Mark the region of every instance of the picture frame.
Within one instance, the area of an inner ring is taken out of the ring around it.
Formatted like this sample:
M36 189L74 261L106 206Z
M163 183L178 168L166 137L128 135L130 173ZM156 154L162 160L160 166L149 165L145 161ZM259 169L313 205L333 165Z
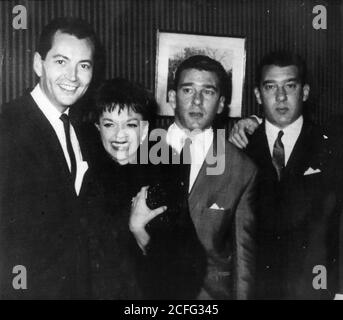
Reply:
M241 117L243 91L245 72L246 59L245 38L193 34L162 32L158 29L157 34L156 69L155 82L155 94L159 107L158 114L162 116L174 116L174 111L171 105L168 101L168 92L172 87L172 83L177 66L185 59L198 54L206 55L220 62L230 77L232 88L231 101L229 105L229 117Z

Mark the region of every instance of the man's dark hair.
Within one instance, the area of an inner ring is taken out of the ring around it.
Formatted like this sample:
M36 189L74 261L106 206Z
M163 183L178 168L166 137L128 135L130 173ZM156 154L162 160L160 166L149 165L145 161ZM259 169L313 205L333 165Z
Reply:
M72 35L79 39L89 39L93 46L94 54L98 48L99 43L96 35L93 29L86 21L76 18L67 17L63 17L52 20L49 24L44 27L39 39L37 50L43 60L45 59L48 52L51 48L53 44L54 35L57 31L68 34Z
M117 108L121 111L127 108L143 116L143 120L151 122L153 120L157 110L157 104L152 94L140 85L122 78L116 78L107 80L102 83L96 92L95 97L95 106L93 112L93 121L98 122L101 115L106 111L111 112Z
M192 69L208 71L212 72L216 74L219 80L219 85L220 95L225 97L226 102L228 103L230 99L231 95L231 84L228 75L225 70L221 63L215 60L203 55L194 55L187 59L182 62L178 67L175 74L174 83L174 88L176 91L180 78L181 74L184 70L188 69Z
M263 68L266 66L274 65L280 67L293 66L297 66L299 79L303 85L307 83L307 67L305 62L299 55L292 52L286 51L274 51L264 56L258 66L256 74L256 86L259 86L262 78Z

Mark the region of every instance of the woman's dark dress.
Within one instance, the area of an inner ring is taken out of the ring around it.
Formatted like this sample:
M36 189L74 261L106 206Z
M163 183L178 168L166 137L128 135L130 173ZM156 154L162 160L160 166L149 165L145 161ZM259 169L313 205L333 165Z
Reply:
M182 181L188 169L182 165L161 165L137 164L119 165L103 152L89 169L85 177L87 184L85 200L87 209L84 213L88 228L89 240L89 259L90 263L89 280L92 299L192 299L196 297L201 287L206 265L203 249L196 235L188 210L188 193ZM164 190L168 198L167 203L169 211L156 218L147 226L151 239L147 249L147 254L143 255L132 234L129 230L129 220L131 200L144 185L154 186L158 184Z

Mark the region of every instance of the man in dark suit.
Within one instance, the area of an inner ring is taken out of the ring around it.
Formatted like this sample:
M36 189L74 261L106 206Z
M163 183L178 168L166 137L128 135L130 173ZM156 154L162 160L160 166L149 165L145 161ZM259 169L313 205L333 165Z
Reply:
M257 261L258 297L264 299L314 299L331 298L334 291L326 285L321 286L315 285L316 266L325 266L329 279L336 277L333 272L336 262L337 232L333 229L337 205L335 191L329 179L332 175L329 143L328 138L319 127L303 118L303 103L308 99L310 88L307 82L305 62L297 55L287 52L273 52L263 58L258 68L255 92L257 102L262 105L265 117L263 124L259 126L255 120L250 119L245 122L245 131L253 133L249 140L238 133L237 129L242 123L236 126L230 136L230 140L240 147L246 147L246 151L260 168L258 227L258 257ZM329 280L323 275L325 283Z
M29 299L66 299L87 297L84 262L86 255L83 251L87 247L83 244L81 210L79 204L83 177L88 167L78 131L69 120L69 107L75 104L86 92L91 82L94 68L94 57L97 43L95 34L88 24L83 21L71 18L61 18L53 21L43 29L34 59L33 69L40 80L32 92L4 106L0 121L1 135L1 210L0 233L1 259L0 297L6 299L18 298Z
M222 131L216 132L212 126L216 115L221 113L224 107L227 88L227 76L222 64L206 56L199 55L191 57L182 62L176 71L174 85L175 89L169 92L169 99L175 110L175 121L169 128L165 138L166 143L178 154L189 155L191 160L186 179L180 184L189 192L188 201L190 213L198 237L206 252L207 260L207 269L202 288L197 299L247 299L253 297L255 256L255 216L254 212L255 198L255 186L257 170L254 164L241 152L232 145L225 141L225 136ZM143 192L136 197L136 202L145 197Z

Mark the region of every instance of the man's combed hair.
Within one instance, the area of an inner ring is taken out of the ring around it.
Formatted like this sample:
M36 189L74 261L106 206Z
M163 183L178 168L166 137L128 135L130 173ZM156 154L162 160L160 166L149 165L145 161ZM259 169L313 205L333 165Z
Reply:
M263 57L257 68L256 77L255 82L256 80L256 86L259 86L262 78L263 68L266 66L274 65L280 67L284 67L293 65L297 67L299 79L303 85L307 83L307 67L305 62L299 55L289 51L279 50L280 51L275 51L268 54Z
M229 77L221 63L207 56L203 55L194 55L187 59L182 62L178 67L175 74L174 83L174 88L176 91L180 80L181 73L185 70L189 69L193 69L213 72L216 74L219 80L219 84L220 94L225 97L226 102L229 102L231 97L231 85Z
M107 80L103 82L96 92L95 97L95 106L93 114L93 121L97 123L102 113L106 111L111 112L117 108L121 111L127 108L143 116L143 120L151 122L152 121L157 110L157 103L151 94L143 87L126 79L120 78L114 78L116 79Z
M68 34L72 35L79 39L89 39L93 45L94 53L99 46L99 42L95 33L92 27L85 21L81 19L68 17L62 17L53 20L47 25L44 28L40 36L37 48L37 51L40 55L43 60L44 60L49 50L52 48L54 36L57 31Z

